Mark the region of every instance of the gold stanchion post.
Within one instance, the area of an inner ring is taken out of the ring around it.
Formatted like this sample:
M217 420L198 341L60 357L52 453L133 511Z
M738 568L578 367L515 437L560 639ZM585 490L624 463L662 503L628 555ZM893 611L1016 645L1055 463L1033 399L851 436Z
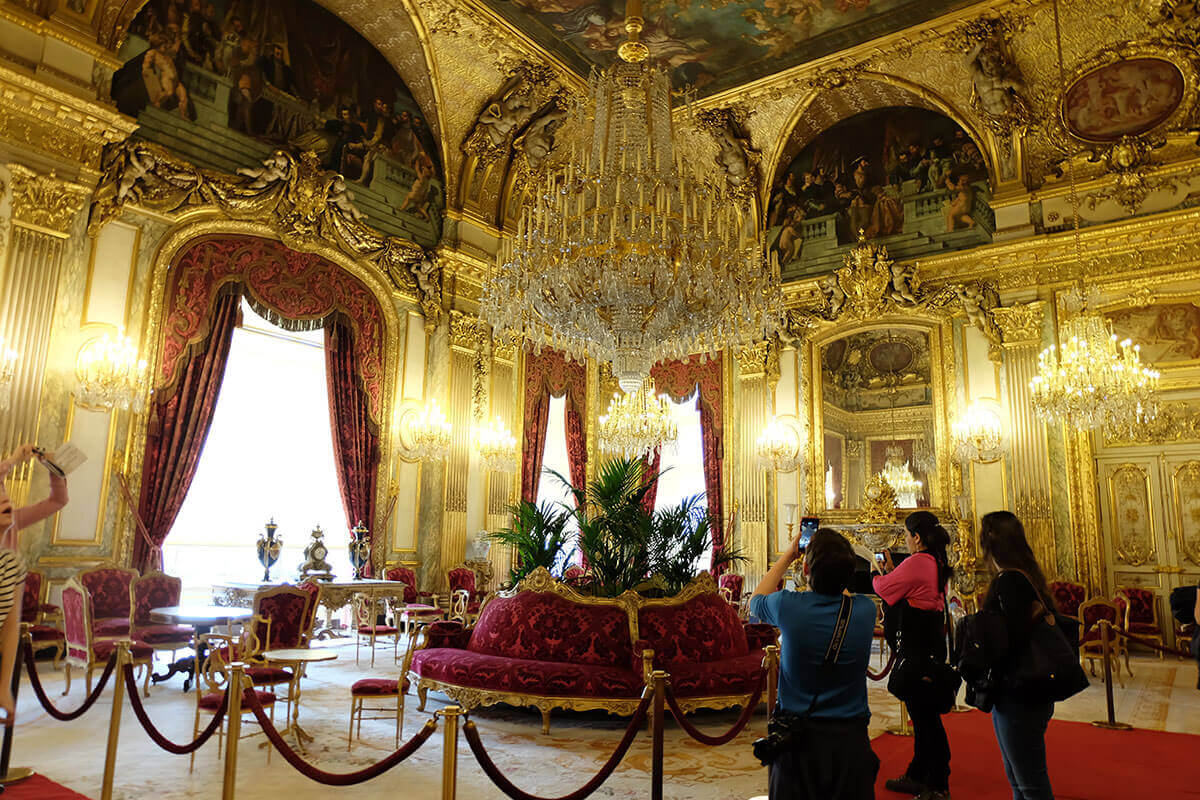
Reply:
M3 743L0 749L0 786L11 784L24 780L36 773L31 767L11 767L10 761L15 727L10 725L5 728L3 736ZM33 646L29 623L20 623L20 641L16 653L10 690L15 703L20 685L20 676L23 663L24 648L31 652Z
M651 675L654 691L651 722L652 744L652 800L662 800L663 795L664 721L665 688L669 677L668 673L662 670L654 670Z
M112 800L120 723L124 700L124 665L130 662L130 641L119 641L117 652L117 659L112 678L114 685L109 729L106 750L106 756L102 781L101 800Z
M434 715L444 717L442 800L455 800L456 796L459 718L465 713L462 707L451 704Z
M886 731L894 735L905 736L912 736L913 734L907 710L906 704L902 701L900 703L900 719L898 725L887 728Z
M1115 718L1115 706L1112 683L1113 677L1111 663L1110 624L1108 620L1101 619L1099 623L1101 637L1103 668L1103 676L1106 692L1106 701L1107 719L1102 721L1093 721L1092 725L1097 727L1114 730L1131 730L1132 726L1128 724L1117 722Z
M234 800L236 787L237 760L242 712L242 697L245 683L244 674L245 665L238 660L230 665L230 675L228 683L227 724L227 738L223 781L222 800Z
M777 700L779 665L779 645L770 645L765 648L766 654L764 661L767 672L767 706L768 714L773 713Z

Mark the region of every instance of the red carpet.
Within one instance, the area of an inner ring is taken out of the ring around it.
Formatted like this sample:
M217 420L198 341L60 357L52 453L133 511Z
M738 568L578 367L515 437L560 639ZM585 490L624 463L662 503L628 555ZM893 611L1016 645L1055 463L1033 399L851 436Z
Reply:
M1134 797L1150 800L1180 800L1200 797L1200 736L1142 730L1124 731L1103 730L1084 723L1052 721L1047 733L1048 768L1056 800L1127 800ZM951 796L965 800L1011 800L1012 794L1007 782L989 715L976 711L943 716L952 750ZM876 800L897 800L906 796L884 790L884 780L902 774L911 758L912 738L884 734L872 742L881 763Z
M5 800L90 800L86 796L66 788L41 775L35 775L25 780L7 786L5 791L0 796Z

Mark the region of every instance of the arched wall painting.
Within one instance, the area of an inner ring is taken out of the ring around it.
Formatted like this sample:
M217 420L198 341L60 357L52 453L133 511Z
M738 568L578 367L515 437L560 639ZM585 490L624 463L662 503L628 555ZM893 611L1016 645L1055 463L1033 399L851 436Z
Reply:
M1077 79L1064 94L1063 107L1064 120L1071 133L1084 140L1099 142L1116 141L1123 136L1136 135L1152 130L1170 118L1184 98L1184 78L1178 67L1166 60L1155 58L1136 58L1117 61L1089 72Z
M905 259L989 243L994 226L986 161L977 143L954 120L931 110L906 107L887 107L860 113L830 127L806 145L792 161L777 174L768 205L768 251L779 258L784 280L792 280L840 268L843 256L856 240L860 231L869 239L881 239L895 259Z
M355 204L378 230L429 246L437 244L444 201L444 181L436 143L413 95L385 58L345 22L310 0L150 0L137 16L120 54L126 63L113 76L112 97L121 111L139 119L139 136L157 142L199 166L231 172L258 164L277 148L315 151L326 168L342 173L350 182Z

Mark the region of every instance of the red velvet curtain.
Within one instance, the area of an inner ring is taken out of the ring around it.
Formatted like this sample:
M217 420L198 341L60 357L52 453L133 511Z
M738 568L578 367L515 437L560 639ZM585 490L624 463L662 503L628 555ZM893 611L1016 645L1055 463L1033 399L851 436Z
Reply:
M334 314L325 323L325 360L334 456L339 488L349 528L354 528L361 521L371 528L370 537L374 538L376 483L380 458L378 428L370 416L369 399L362 387L352 328L340 314ZM369 577L374 573L369 561L363 573Z
M565 423L570 479L575 485L582 485L586 480L586 433L584 420L586 412L586 370L583 364L571 361L562 353L550 350L543 350L526 358L525 375L525 406L523 430L521 492L521 499L536 502L546 442L550 397L566 396Z
M138 512L148 531L150 543L140 536L135 537L132 562L135 568L144 571L161 565L161 547L181 508L196 471L214 414L240 306L241 291L235 284L222 289L214 302L208 336L190 350L175 382L160 392L152 405L143 463L143 474Z
M522 451L521 497L523 501L536 502L538 487L542 470L549 416L549 392L540 392L532 399L527 391L524 413L524 433Z
M699 391L699 400L706 497L708 508L712 523L713 554L720 553L724 548L722 481L723 443L723 386L721 360L718 356L707 360L700 356L692 356L685 360L662 362L653 367L651 373L658 391L666 393L677 402L681 402ZM716 575L724 570L715 569Z
M658 489L658 474L661 467L661 460L662 450L661 445L655 448L651 456L643 456L643 481L652 481L642 504L647 513L654 514Z

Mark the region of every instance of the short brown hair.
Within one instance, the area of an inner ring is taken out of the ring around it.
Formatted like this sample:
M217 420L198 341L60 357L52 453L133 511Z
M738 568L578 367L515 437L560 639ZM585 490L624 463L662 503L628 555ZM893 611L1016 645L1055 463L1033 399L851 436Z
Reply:
M836 595L850 587L856 566L854 551L847 539L841 533L829 528L820 528L813 536L806 550L806 563L808 567L810 584L813 590L821 594Z

